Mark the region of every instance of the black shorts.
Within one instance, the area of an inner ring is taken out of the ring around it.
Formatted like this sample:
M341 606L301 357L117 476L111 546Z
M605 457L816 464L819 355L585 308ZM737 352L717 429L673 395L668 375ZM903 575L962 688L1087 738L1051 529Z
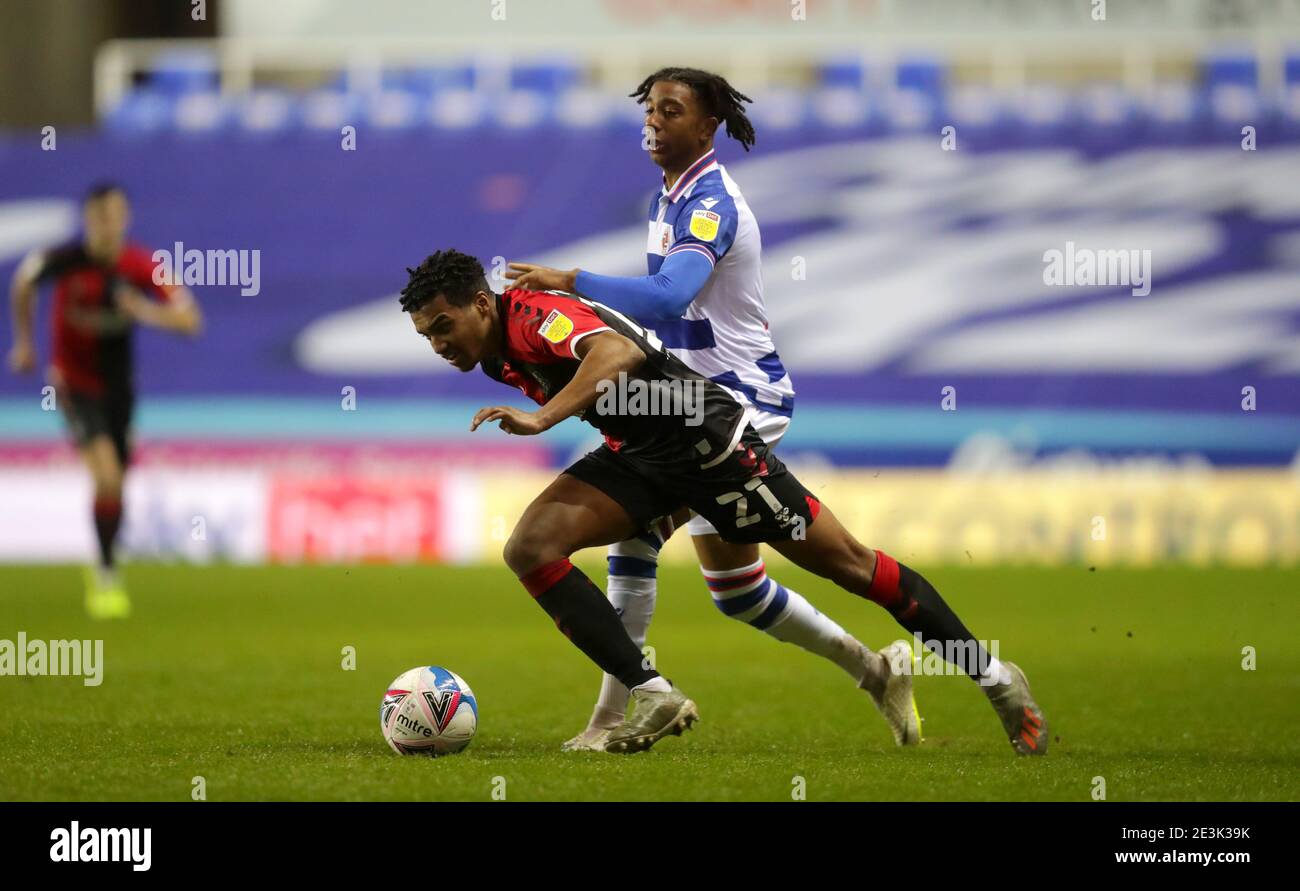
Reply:
M72 440L79 447L83 447L97 436L106 435L110 437L123 468L130 463L130 431L134 402L133 393L111 390L102 395L95 395L71 391L62 391L58 395Z
M821 507L817 499L803 487L749 425L734 451L720 463L706 470L689 461L670 463L650 462L600 446L563 471L595 487L620 504L639 528L686 505L709 521L724 540L735 543L769 542L789 538L801 538Z

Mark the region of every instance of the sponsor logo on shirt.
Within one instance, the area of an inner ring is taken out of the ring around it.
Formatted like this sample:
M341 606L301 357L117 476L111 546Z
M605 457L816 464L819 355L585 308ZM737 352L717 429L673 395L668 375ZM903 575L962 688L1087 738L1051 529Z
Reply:
M572 321L566 316L557 310L552 310L538 330L540 335L553 343L561 343L572 333L574 326Z
M707 210L696 210L692 212L689 230L692 235L704 241L712 241L717 235L721 218L718 214Z

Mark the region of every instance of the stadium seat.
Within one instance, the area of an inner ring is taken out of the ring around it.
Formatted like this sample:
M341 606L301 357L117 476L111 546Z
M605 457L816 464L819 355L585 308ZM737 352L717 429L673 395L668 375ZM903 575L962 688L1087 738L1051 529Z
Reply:
M819 66L817 70L817 81L820 86L827 89L843 89L862 91L866 86L866 76L865 67L860 57L850 57L832 60Z
M911 132L930 129L937 124L944 105L945 72L942 63L926 58L907 58L899 62L894 68L892 86L880 98L890 129L901 132Z
M753 96L755 101L749 113L756 125L776 130L787 130L796 128L804 122L808 112L808 103L806 94L802 91L784 88L774 88Z
M579 87L568 90L557 97L554 104L553 113L556 121L565 126L583 129L605 126L613 122L616 117L615 105L621 99L609 92L586 87ZM634 103L624 98L621 102L635 108Z
M1284 63L1285 81L1279 101L1279 113L1284 131L1290 134L1300 132L1300 51L1291 51L1287 56Z
M1258 63L1253 53L1220 51L1209 55L1202 61L1202 80L1205 92L1206 107L1217 129L1235 131L1245 124L1260 122L1262 110L1258 87Z
M428 120L435 128L453 130L467 129L478 125L485 117L488 105L487 99L482 93L467 89L446 89L435 94L428 106Z
M1210 89L1225 85L1256 87L1258 82L1258 66L1256 58L1252 54L1244 53L1218 52L1209 55L1202 61L1202 77L1205 86Z
M213 91L219 87L219 77L215 60L209 52L191 50L172 50L158 55L150 66L147 79L150 85L165 95L179 96L195 92Z
M583 79L583 69L577 64L566 60L548 63L512 65L509 76L509 86L512 91L533 91L554 96L580 85Z
M296 97L284 90L261 89L253 91L242 98L235 110L235 119L243 131L255 133L275 133L287 131L295 126L297 115L300 109Z
M301 123L304 128L311 130L336 130L347 124L354 123L360 119L360 99L352 94L329 89L311 91L303 98L301 112Z
M931 96L936 100L941 100L944 92L946 76L944 65L935 59L909 58L898 63L895 72L895 84L901 90L911 90Z
M860 127L866 123L870 110L869 99L859 89L843 86L833 86L816 89L810 99L811 110L816 121L823 126L836 129L852 129Z
M381 85L383 89L408 91L420 97L427 98L442 90L453 89L474 89L476 85L476 73L474 67L468 63L459 65L394 68L386 69L381 75Z
M131 91L108 114L104 120L105 125L110 131L123 134L130 133L142 134L168 129L173 125L172 108L174 103L171 98L153 87L140 87Z
M172 108L175 129L179 132L192 134L209 132L219 129L233 119L232 110L220 92L213 90L188 92L178 97Z
M379 129L390 130L408 129L425 122L426 118L421 113L421 98L414 92L403 89L384 89L363 95L361 102L363 120Z
M541 125L548 119L554 99L550 94L534 89L513 89L502 95L497 97L491 107L491 121L504 128L514 130L531 128Z

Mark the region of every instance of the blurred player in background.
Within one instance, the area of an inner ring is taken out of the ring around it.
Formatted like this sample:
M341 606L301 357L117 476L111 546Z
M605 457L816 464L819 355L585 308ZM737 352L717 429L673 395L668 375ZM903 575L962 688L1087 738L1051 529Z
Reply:
M757 222L738 187L714 156L714 135L720 125L748 151L756 136L742 103L751 101L718 75L692 68L664 68L648 76L630 96L645 106L649 154L662 171L662 187L649 203L648 276L612 278L577 269L564 271L520 263L510 264L516 287L574 291L626 314L656 334L662 343L693 370L733 391L749 408L752 425L768 446L775 449L790 425L795 392L769 331L761 277L761 240ZM687 524L710 593L720 612L829 660L845 671L885 714L883 698L893 648L909 646L902 641L875 654L797 592L768 577L758 545L725 542L706 518L694 515ZM655 605L657 564L661 547L674 530L672 518L663 519L635 537L609 547L608 594L634 642L643 647ZM564 745L569 750L602 749L610 730L623 722L629 695L626 687L607 673L587 729ZM904 722L889 721L897 745L920 742L920 721L913 702Z
M83 204L84 231L80 239L55 249L30 253L16 270L11 287L14 341L9 357L10 369L21 374L35 370L37 363L34 334L34 319L38 285L53 282L52 353L47 375L74 442L91 475L94 487L93 521L98 543L98 566L86 574L86 609L93 618L125 618L130 612L129 598L116 568L115 542L123 517L123 480L130 458L134 394L131 335L135 323L195 336L202 327L201 313L191 292L182 286L156 285L151 252L127 240L131 206L121 185L105 182L89 189Z

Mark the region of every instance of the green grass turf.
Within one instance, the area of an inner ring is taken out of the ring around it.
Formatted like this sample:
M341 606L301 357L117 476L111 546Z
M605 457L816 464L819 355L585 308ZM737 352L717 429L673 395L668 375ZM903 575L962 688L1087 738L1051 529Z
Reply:
M1296 800L1300 792L1300 649L1294 645L1300 614L1296 571L932 568L927 574L979 636L1000 639L1002 655L1024 666L1056 737L1047 759L1016 759L978 688L961 677L923 677L916 684L927 740L918 750L898 751L868 700L837 668L716 613L695 569L664 569L652 642L661 668L699 703L703 721L693 732L634 757L560 753L558 744L585 725L599 674L555 629L504 568L387 567L201 568L142 564L128 568L136 615L126 623L93 624L82 614L78 568L0 567L0 639L104 638L106 668L102 687L85 687L79 678L0 677L0 799L188 800L193 776L205 777L208 800L360 799L490 800L494 777L504 777L507 800L790 800L795 776L805 778L807 800L1089 800L1094 776L1105 777L1108 800ZM396 756L382 743L376 711L386 684L405 669L430 662L450 667L470 682L480 702L480 733L466 753L441 759ZM776 573L875 648L896 637L896 627L884 612L788 566ZM1258 670L1242 671L1242 647L1256 647ZM340 669L345 645L357 650L356 671Z

